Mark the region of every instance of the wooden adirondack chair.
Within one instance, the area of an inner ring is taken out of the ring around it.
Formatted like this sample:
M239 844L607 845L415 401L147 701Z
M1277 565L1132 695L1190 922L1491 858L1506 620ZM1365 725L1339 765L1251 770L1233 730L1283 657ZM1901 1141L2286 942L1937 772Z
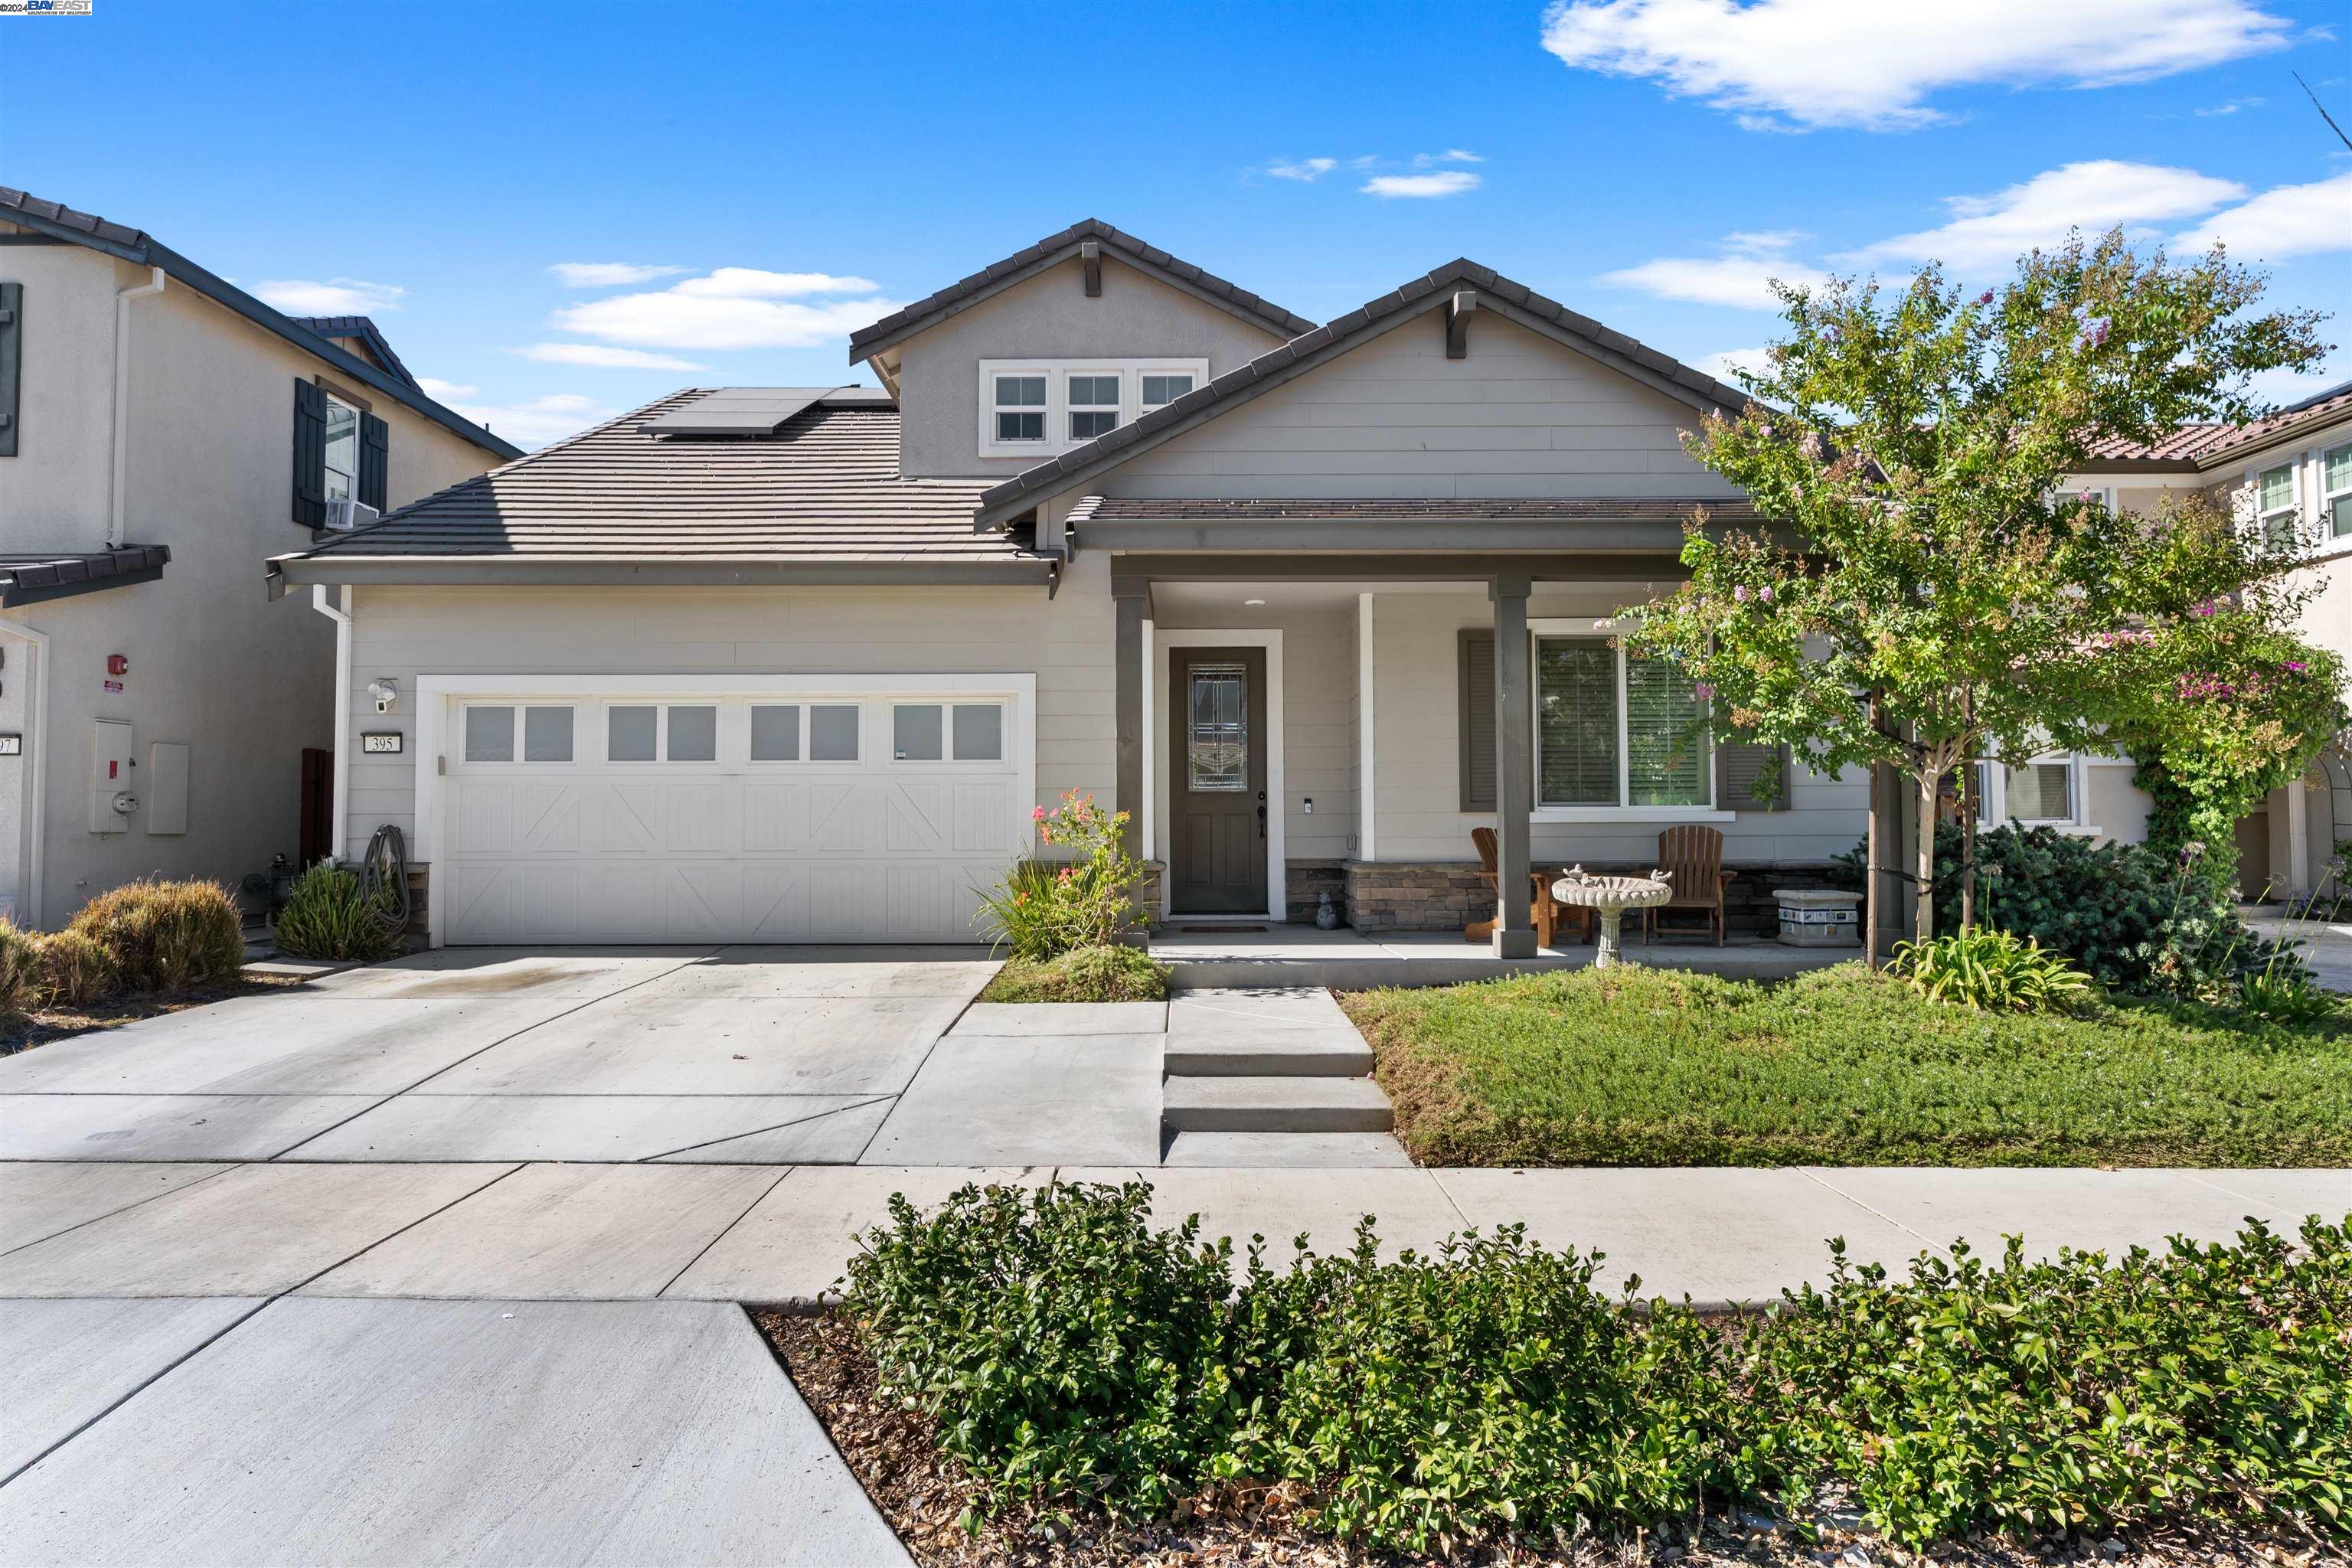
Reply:
M1654 939L1664 923L1662 917L1677 910L1704 912L1718 947L1726 942L1725 889L1737 874L1721 868L1723 835L1714 828L1694 825L1668 827L1658 836L1658 866L1671 873L1673 896L1666 904L1643 910L1646 939Z
M1540 947L1553 947L1556 929L1562 916L1581 921L1582 940L1591 942L1591 910L1558 904L1551 892L1553 876L1539 869L1531 870L1531 921ZM1495 828L1475 827L1471 835L1482 863L1481 878L1489 888L1496 887L1499 872L1497 841ZM1489 939L1497 923L1492 919L1470 923L1465 929L1465 941L1477 942Z

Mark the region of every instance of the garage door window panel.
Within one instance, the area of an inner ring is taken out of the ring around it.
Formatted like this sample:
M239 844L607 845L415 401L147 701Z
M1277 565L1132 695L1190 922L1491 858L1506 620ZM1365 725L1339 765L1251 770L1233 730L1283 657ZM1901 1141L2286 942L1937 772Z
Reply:
M752 704L750 710L750 760L753 763L795 763L803 758L801 704Z
M515 761L515 710L511 705L468 705L464 715L464 760L469 763L504 763Z
M571 763L573 759L574 730L574 710L568 706L532 706L524 708L523 742L523 760L527 763Z
M953 754L958 762L1002 762L1003 758L1003 709L1000 703L971 704L959 703L953 706L951 725Z
M860 709L855 704L812 704L809 709L807 756L812 763L856 763L859 759Z
M718 709L711 705L671 705L666 709L666 748L663 761L673 763L715 763L718 759Z
M613 705L607 708L607 761L614 763L655 762L658 760L658 708L649 705Z

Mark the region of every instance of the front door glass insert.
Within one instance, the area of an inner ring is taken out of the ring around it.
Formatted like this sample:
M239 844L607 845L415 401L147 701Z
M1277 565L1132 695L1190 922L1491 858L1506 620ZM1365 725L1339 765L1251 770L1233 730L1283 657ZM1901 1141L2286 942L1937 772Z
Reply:
M1246 700L1246 667L1236 662L1192 665L1189 675L1187 743L1188 789L1197 793L1243 793L1248 788L1249 766Z

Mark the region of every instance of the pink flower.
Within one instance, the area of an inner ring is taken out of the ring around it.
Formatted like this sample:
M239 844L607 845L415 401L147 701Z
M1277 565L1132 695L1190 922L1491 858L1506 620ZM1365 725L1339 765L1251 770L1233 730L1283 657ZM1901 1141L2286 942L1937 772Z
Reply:
M1712 700L1716 695L1716 689L1713 684L1705 681L1694 682L1693 694L1698 700L1704 701Z
M2284 668L2289 670L2298 673L2304 673L2307 671L2307 665L2300 661L2285 661Z
M1738 584L1733 591L1733 595L1736 601L1743 603L1748 602L1751 596L1751 590L1746 584Z
M1974 302L1979 307L1989 305L1994 299L1994 290L1988 289L1978 296Z
M1762 603L1770 603L1773 599L1773 589L1769 584L1759 590L1759 597Z
M1032 818L1034 822L1044 822L1048 815L1045 809L1042 805L1033 807Z

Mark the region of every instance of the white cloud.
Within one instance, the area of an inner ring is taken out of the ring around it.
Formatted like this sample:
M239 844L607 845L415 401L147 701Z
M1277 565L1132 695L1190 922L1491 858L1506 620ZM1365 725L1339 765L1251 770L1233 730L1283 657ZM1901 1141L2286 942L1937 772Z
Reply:
M1777 280L1799 287L1816 288L1826 280L1826 274L1784 254L1797 241L1808 237L1801 230L1735 231L1722 242L1727 254L1714 258L1661 258L1602 275L1601 282L1645 292L1663 299L1744 309L1778 310L1780 304L1770 285Z
M446 403L451 400L477 395L480 388L473 384L458 384L430 377L418 377L418 383L422 390L430 397Z
M1730 385L1737 386L1740 384L1735 372L1743 370L1752 374L1760 374L1768 368L1768 349L1759 346L1726 351L1707 356L1696 363L1696 368Z
M1880 131L1910 129L1946 118L1927 101L1939 90L1978 84L2042 85L2090 88L2151 79L2285 46L2291 25L2246 0L1975 0L1967 5L1849 0L1554 0L1543 16L1542 46L1570 66L1659 81L1670 93L1702 97L1714 107L1742 112L1748 128L1853 126Z
M320 316L371 314L397 310L404 288L349 278L337 278L324 282L304 279L266 280L257 285L254 291L268 303L289 315Z
M564 287L581 289L619 287L649 281L684 272L687 268L677 266L633 264L617 262L590 263L567 262L553 264L547 268Z
M1415 155L1412 161L1413 167L1427 168L1444 163L1479 163L1486 161L1482 155L1462 149L1450 149L1441 153L1423 153Z
M2278 407L2287 406L2352 380L2352 349L2339 348L2312 372L2299 373L2284 368L2260 373L2250 378L2248 392L2258 403Z
M2062 244L2072 228L2091 236L2119 226L2135 238L2152 237L2151 223L2189 217L2246 195L2242 185L2181 168L2104 160L2066 164L1989 196L1947 198L1953 219L1941 226L1883 240L1835 258L1852 262L1939 260L1957 271L1972 274L2007 267L2028 249Z
M2239 259L2274 262L2300 255L2352 248L2352 170L2309 184L2276 187L2202 221L2175 237L2175 247L2203 251L2218 239Z
M640 348L702 350L814 346L845 338L850 331L900 309L900 303L874 296L880 286L866 279L812 272L786 273L743 268L720 268L705 276L686 279L662 290L624 294L560 309L551 318L556 329L610 342ZM863 297L808 303L803 296L855 295Z
M1360 188L1360 193L1386 198L1433 198L1458 195L1476 188L1481 183L1481 177L1475 174L1459 171L1408 175L1376 175Z
M2231 100L2214 106L2195 109L2192 112L2196 117L2219 117L2234 115L2248 108L2261 107L2265 100L2261 97L2257 96Z
M449 405L467 419L488 426L493 432L522 447L536 448L616 416L622 411L580 395L555 394L499 407L457 404Z
M660 370L690 372L705 369L704 365L686 359L638 350L586 343L543 342L510 351L534 362L601 368Z
M1314 157L1293 161L1277 161L1267 165L1264 172L1271 177L1302 183L1311 183L1338 167L1338 160L1330 157Z

